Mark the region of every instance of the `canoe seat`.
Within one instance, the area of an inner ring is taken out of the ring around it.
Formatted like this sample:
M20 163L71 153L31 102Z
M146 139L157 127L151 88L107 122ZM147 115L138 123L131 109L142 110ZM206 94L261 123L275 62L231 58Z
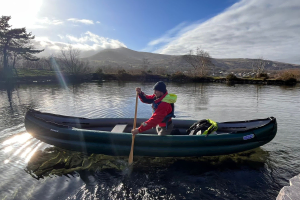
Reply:
M118 124L110 131L112 132L119 133L123 133L123 132L125 129L127 125L128 124Z

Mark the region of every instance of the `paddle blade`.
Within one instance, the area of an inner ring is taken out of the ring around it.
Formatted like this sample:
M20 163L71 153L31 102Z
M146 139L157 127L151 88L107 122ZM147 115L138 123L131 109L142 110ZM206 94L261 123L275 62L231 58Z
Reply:
M133 155L134 141L135 137L133 134L132 138L132 142L131 149L129 156L128 163L130 166L133 162Z

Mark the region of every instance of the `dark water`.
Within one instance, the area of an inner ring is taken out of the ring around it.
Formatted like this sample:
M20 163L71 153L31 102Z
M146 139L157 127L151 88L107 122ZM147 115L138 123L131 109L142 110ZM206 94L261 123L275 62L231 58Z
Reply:
M87 83L76 85L32 84L11 88L1 87L0 93L0 199L265 199L275 199L280 189L285 185L289 185L288 180L299 173L300 138L300 105L299 84L294 87L260 85L242 85L228 86L224 84L179 84L171 83L167 85L169 92L177 94L176 115L178 119L199 119L209 118L215 121L231 121L264 118L271 116L277 117L278 122L278 132L273 141L261 147L248 152L233 155L209 157L175 158L162 158L134 157L134 164L132 169L127 169L127 157L112 157L100 155L93 155L88 157L79 153L66 151L48 145L37 140L27 133L24 127L24 114L27 107L58 114L68 115L92 118L101 117L134 117L135 97L135 87L139 86L148 94L152 93L152 83L129 83L105 82L103 83ZM138 117L151 117L151 106L139 103L138 108Z

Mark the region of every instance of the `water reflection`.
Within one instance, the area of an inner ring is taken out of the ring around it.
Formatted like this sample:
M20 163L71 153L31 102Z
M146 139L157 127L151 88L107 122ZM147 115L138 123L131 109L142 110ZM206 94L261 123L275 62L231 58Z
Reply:
M89 155L79 152L71 151L55 147L49 147L43 150L34 151L35 153L31 157L27 165L26 170L27 172L36 178L43 178L51 174L60 176L70 174L81 171L87 170L90 172L97 172L108 169L111 170L113 169L123 173L127 168L127 157L120 157L108 156L100 154L93 154ZM269 153L260 148L255 149L235 154L220 156L191 157L185 158L171 158L135 157L134 168L140 170L147 170L150 168L174 168L182 170L186 170L192 173L200 174L217 169L239 169L246 167L253 169L258 170L264 165L268 158Z
M297 90L299 87L299 83L295 85L280 85L279 87L284 90Z
M8 101L10 105L11 110L13 111L12 100L12 89L9 87L7 87L7 93Z
M205 110L208 110L208 106L211 100L213 93L210 89L209 84L203 83L193 83L183 84L173 83L169 85L168 84L167 88L170 93L174 93L178 95L177 101L175 105L175 114L176 116L185 115L180 113L178 114L178 112L183 111L190 112L190 114L199 112L198 113Z
M19 85L15 84L7 84L5 87L6 92L7 96L7 98L9 105L10 108L12 113L14 113L16 108L16 105L20 104L21 98L20 100L19 90L18 92ZM19 102L14 102L16 99L17 97L18 101ZM14 99L13 93L15 93L16 94Z
M73 94L78 94L79 92L83 92L81 91L80 90L80 84L72 84L71 86L72 90L71 90Z
M88 170L91 171L97 171L102 170L107 168L121 170L125 168L127 164L126 158L108 156L100 154L94 154L88 155L81 152L70 151L56 147L49 147L43 150L37 151L30 159L26 168L27 172L37 179L42 178L51 174L60 176L63 175L72 174L76 171Z
M259 176L255 178L244 180L239 180L245 184L257 184L261 175L260 174L269 157L269 153L260 148L232 155L207 157L175 158L136 157L134 162L133 169L131 174L124 174L124 170L127 166L127 157L114 157L97 154L87 155L77 152L65 150L55 147L49 147L42 151L40 150L35 153L26 166L26 172L36 179L45 178L49 176L79 176L85 184L80 189L77 193L69 197L69 199L103 198L106 199L120 199L129 198L136 199L143 198L150 199L159 196L163 198L170 199L186 198L191 199L196 198L200 194L206 194L211 189L210 193L215 195L219 192L224 193L228 193L227 195L233 197L230 191L226 191L230 185L228 181L235 179L236 174L243 173L248 179L252 176ZM261 182L257 187L267 188L268 182ZM241 196L239 191L235 191L236 195ZM225 190L221 189L225 186Z
M230 81L228 81L227 80L226 85L230 87L235 87L235 83Z
M126 82L122 81L118 81L118 86L121 87L126 87Z
M41 146L42 142L40 142L34 139L29 133L25 132L24 133L20 133L13 136L5 140L1 143L1 150L2 148L5 156L4 164L8 163L12 160L18 161L25 158L25 162L28 162L33 154L37 151L38 147ZM35 141L36 144L32 145Z
M26 107L31 106L35 107L34 102L30 102L30 103L26 105L25 103L27 99L26 98L30 97L30 94L26 94L25 97L23 96L19 85L15 85L9 84L4 87L0 88L0 131L2 130L1 128L7 128L12 126L12 127L21 123L23 123L25 112L26 114Z
M208 85L204 84L199 84L201 85L195 84L193 88L194 89L194 93L197 100L196 103L196 105L205 105L209 103L209 95L207 94L208 90L209 92Z
M26 132L24 133L23 133L13 136L13 137L6 140L2 143L3 146L10 145L14 143L23 143L27 141L28 139L32 138L30 134Z

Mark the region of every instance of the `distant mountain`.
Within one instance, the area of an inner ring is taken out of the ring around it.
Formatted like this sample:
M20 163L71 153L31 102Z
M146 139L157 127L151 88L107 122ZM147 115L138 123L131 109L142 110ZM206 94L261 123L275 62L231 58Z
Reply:
M123 66L123 65L128 66L128 65L133 66L140 66L144 65L144 62L147 62L149 66L154 65L165 64L175 59L176 60L181 59L180 56L167 55L144 52L140 52L136 51L126 48L122 47L123 48L111 49L105 49L92 56L85 58L85 59L99 63Z
M123 48L112 49L108 49L102 50L96 54L92 56L83 59L88 60L95 66L100 66L121 67L125 69L137 67L142 67L147 65L149 69L156 67L165 67L169 71L173 72L180 71L189 70L193 68L180 56L176 55L170 55L158 54L146 52L141 52L135 51L127 48L121 47ZM248 70L252 70L252 64L254 61L254 59L239 58L237 59L232 59L212 59L215 66L215 70L226 71ZM274 61L265 60L267 63L265 67L266 70L280 70L285 69L296 68L300 69L300 65L291 64Z
M248 70L252 70L252 65L257 59L240 58L234 59L213 59L213 62L217 68L226 70L228 71L233 70L244 69ZM267 60L265 60L266 64L265 66L265 70L275 70L294 69L300 69L300 65L284 63L275 61Z
M88 58L90 60L96 60L100 61L104 60L109 61L120 63L125 62L131 62L132 64L137 63L137 64L141 64L142 59L145 58L149 59L149 61L172 60L171 59L175 56L159 54L145 52L141 52L135 51L127 48L121 47L123 48L111 49L107 49L103 50L96 54Z

